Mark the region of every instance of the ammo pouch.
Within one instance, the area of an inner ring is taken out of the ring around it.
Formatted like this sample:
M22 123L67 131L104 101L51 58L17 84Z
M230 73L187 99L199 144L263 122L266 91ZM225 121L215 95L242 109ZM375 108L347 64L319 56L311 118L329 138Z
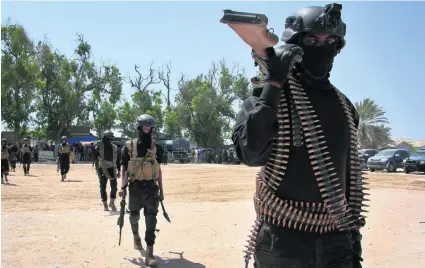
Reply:
M130 159L128 166L129 180L130 182L134 181L153 180L157 178L158 174L157 169L159 169L159 167L155 160L156 159L151 160L150 157L137 157Z

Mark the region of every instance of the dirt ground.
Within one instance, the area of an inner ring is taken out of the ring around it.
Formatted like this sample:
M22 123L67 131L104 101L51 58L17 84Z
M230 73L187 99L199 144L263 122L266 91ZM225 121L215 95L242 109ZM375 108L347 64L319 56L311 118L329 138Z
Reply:
M145 267L141 260L145 253L132 249L132 236L127 215L123 232L122 245L118 247L117 213L103 211L100 200L98 180L90 164L76 164L72 166L66 182L61 182L54 165L34 164L29 177L24 177L21 169L9 176L10 184L1 186L2 199L1 242L2 264L3 268L18 267L112 267ZM157 240L155 251L160 268L231 268L244 267L242 249L254 217L252 199L254 184L254 176L258 168L250 168L243 166L178 164L163 166L165 189L165 205L173 223L169 224L159 213ZM400 172L394 174L378 173L365 173L371 184L371 200L367 223L363 231L364 268L419 268L425 265L425 174L404 174ZM145 222L141 220L141 228Z

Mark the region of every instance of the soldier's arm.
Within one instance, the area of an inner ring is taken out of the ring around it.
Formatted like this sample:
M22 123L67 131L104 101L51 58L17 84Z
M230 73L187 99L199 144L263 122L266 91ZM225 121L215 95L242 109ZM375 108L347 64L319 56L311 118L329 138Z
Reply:
M259 88L255 89L253 95L244 101L232 137L237 155L242 162L249 166L260 166L265 165L271 153L273 141L278 129L277 110L280 99L281 89L267 83L263 89Z
M161 165L159 163L160 163L158 160L159 167L159 172L158 179L157 179L160 190L160 199L163 200L164 196L163 186L162 173ZM156 155L157 160L158 158L162 160L161 150L157 150Z

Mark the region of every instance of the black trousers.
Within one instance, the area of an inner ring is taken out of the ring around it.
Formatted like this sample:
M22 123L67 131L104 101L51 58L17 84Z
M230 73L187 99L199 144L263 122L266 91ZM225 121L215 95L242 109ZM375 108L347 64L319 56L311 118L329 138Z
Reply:
M257 249L254 256L255 260L254 267L257 268L354 268L353 263L352 238L350 231L338 232L334 232L323 234L310 233L271 225L264 223L259 232L257 239Z
M129 221L130 221L133 234L139 233L139 227L138 223L140 219L140 210L143 209L145 220L146 229L145 234L145 241L148 246L153 246L155 242L156 237L155 233L157 222L157 217L159 205L159 186L152 180L150 181L137 181L129 183L129 208L130 212Z
M8 159L1 159L1 175L3 178L3 175L8 175L9 173L9 164Z
M103 201L107 201L107 194L106 190L107 184L109 180L103 173L98 174L98 175L100 186L100 190L101 200ZM114 180L110 180L110 188L111 186L110 194L110 198L112 199L116 199L117 187L117 179L112 179Z
M37 162L38 162L39 157L38 153L36 154L34 154L34 161Z

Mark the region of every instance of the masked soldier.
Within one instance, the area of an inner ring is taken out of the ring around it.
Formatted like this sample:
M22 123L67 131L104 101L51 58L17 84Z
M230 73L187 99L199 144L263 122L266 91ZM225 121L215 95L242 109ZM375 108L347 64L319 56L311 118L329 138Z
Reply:
M252 96L244 102L244 108L239 117L232 137L239 160L249 166L263 166L256 180L256 190L254 201L257 216L257 220L247 248L246 262L249 260L251 253L255 253L255 268L280 267L325 267L354 268L361 267L361 236L359 230L365 223L363 214L365 189L359 166L357 136L358 116L351 102L329 82L329 78L335 56L341 51L345 44L346 25L341 20L341 5L334 4L323 7L316 6L301 9L295 15L287 18L282 40L287 44L275 49L266 48L268 67L264 87L255 89Z
M120 153L116 145L111 143L112 139L115 135L109 131L104 133L101 141L95 150L95 156L98 162L96 165L98 178L99 178L101 199L104 207L104 211L108 211L107 196L106 188L108 180L110 181L110 188L111 186L109 207L112 211L116 211L117 209L115 205L115 202L117 190L117 180L120 176L120 168L121 164Z
M150 266L156 265L156 261L153 254L153 248L156 238L155 233L159 201L163 199L162 172L157 159L161 156L157 154L157 146L155 141L152 137L152 132L156 124L156 120L151 115L143 114L137 118L139 138L127 141L122 150L122 165L123 169L122 184L124 191L128 182L129 196L130 223L133 234L135 249L142 249L141 239L139 235L139 228L140 210L143 209L146 223L145 241L147 245L146 264Z
M11 154L12 154L10 149L7 145L7 140L3 138L1 141L1 184L4 184L4 182L8 183L8 179L7 177L9 173L9 158Z
M33 149L30 145L29 143L29 139L25 137L23 141L24 143L21 149L21 162L23 166L24 174L25 176L29 175L30 168L31 162L31 153Z
M61 139L61 143L58 148L58 159L57 157L58 165L58 169L60 170L61 178L62 183L66 178L66 176L70 168L71 156L71 150L70 146L67 142L67 137L62 135Z

